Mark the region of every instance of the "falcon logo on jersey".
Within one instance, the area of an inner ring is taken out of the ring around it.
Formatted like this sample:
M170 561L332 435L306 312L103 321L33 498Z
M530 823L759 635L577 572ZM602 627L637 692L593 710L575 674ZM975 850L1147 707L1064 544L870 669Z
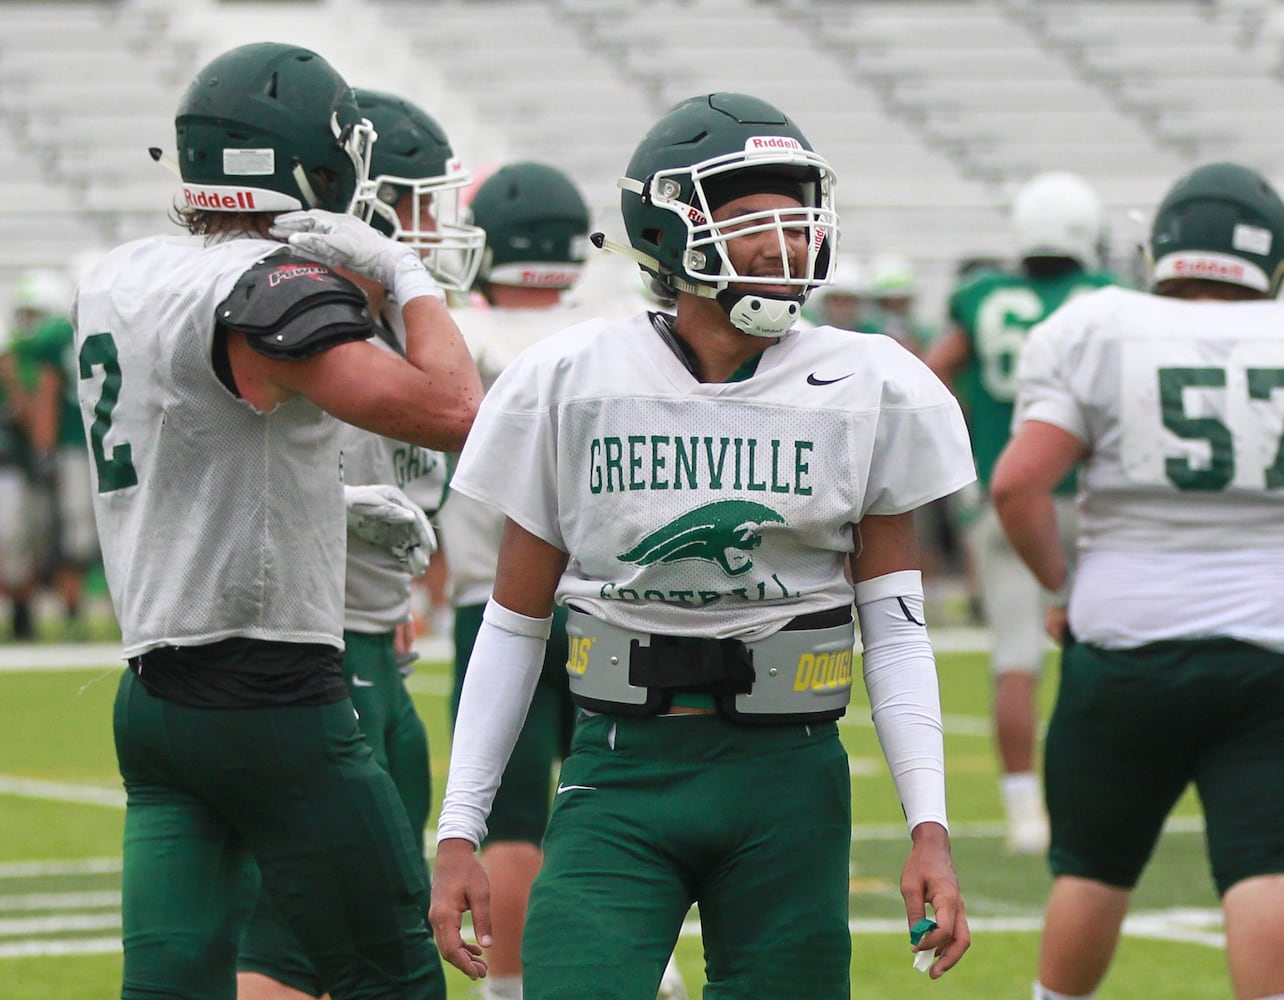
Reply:
M728 575L737 576L749 571L754 564L749 552L761 544L763 525L789 523L779 513L760 503L744 500L723 500L702 505L676 518L649 534L630 550L617 556L619 560L644 566L694 559L715 563Z

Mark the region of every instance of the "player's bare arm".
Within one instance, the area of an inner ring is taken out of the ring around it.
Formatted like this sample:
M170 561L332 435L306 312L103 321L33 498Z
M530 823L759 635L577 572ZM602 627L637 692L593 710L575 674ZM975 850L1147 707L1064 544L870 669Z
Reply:
M971 357L971 348L966 337L958 327L952 326L944 335L937 340L925 356L924 361L936 376L948 386L953 386L956 379L962 373Z
M242 397L264 412L295 396L303 396L340 419L376 433L438 450L458 450L466 437L482 393L475 367L465 363L451 372L428 373L365 341L345 342L304 360L267 358L253 349L245 336L234 331L228 335L228 353L235 382Z
M1048 423L1031 420L1022 424L999 458L991 481L991 493L996 512L1013 546L1045 589L1055 591L1065 583L1068 570L1058 539L1053 490L1088 453L1086 445L1067 431Z

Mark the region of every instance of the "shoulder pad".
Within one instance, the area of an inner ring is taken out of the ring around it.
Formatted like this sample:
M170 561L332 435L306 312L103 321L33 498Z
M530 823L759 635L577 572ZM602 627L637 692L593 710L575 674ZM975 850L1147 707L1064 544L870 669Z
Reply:
M302 360L344 342L368 339L375 329L364 291L329 267L283 248L260 260L241 275L232 291L216 309L218 323L245 334L254 350L269 358Z

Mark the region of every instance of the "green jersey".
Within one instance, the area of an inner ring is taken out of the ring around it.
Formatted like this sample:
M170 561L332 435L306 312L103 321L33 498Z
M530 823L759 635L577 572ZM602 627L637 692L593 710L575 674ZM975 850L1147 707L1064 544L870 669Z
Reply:
M61 401L59 413L57 443L59 447L86 446L87 441L76 392L78 373L74 345L74 331L70 321L62 317L51 317L43 322L30 336L24 352L32 363L52 365L59 373Z
M995 462L1009 439L1017 387L1016 366L1029 329L1054 312L1062 303L1080 293L1116 283L1114 278L1102 273L1076 271L1042 279L1017 274L985 273L955 289L949 300L949 317L969 342L970 359L958 393L968 401L970 431L979 483L988 488Z

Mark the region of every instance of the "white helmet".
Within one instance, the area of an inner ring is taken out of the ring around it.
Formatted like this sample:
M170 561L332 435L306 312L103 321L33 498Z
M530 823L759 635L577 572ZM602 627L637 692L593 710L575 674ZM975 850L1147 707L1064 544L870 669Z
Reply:
M1083 267L1089 269L1100 266L1106 231L1104 211L1099 197L1090 185L1077 174L1066 172L1048 172L1036 176L1021 188L1013 201L1012 222L1018 258L1045 257L1066 257L1077 261Z
M877 255L872 261L870 279L872 296L878 299L895 298L912 298L917 292L917 278L913 262L903 254L889 252Z
M14 310L38 314L42 317L66 314L71 307L72 289L69 278L61 272L47 269L33 269L21 273L14 285L12 298Z

